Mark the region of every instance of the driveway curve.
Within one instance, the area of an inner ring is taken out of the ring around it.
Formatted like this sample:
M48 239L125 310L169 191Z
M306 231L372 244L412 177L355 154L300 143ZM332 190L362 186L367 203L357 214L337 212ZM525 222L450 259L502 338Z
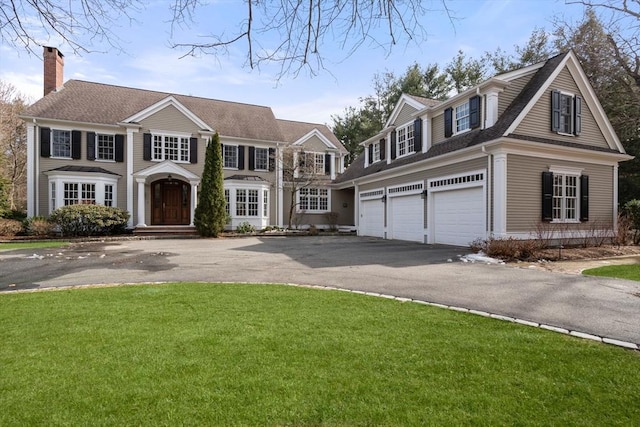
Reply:
M493 313L632 343L640 344L640 283L630 281L565 274L505 265L460 262L460 256L469 253L462 248L348 236L268 237L189 239L127 240L79 243L65 249L25 250L0 253L0 291L9 291L92 284L189 281L216 282L289 283L334 287L396 296Z

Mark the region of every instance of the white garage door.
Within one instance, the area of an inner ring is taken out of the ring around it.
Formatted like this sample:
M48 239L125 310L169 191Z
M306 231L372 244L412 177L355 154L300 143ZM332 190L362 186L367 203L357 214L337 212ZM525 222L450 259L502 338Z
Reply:
M384 210L385 204L378 198L376 199L360 201L359 235L364 236L384 237Z
M389 198L390 207L389 214L389 221L391 235L391 239L421 242L424 243L424 201L420 195L413 195L394 197Z
M466 246L475 239L485 237L485 208L483 200L483 187L470 188L433 193L434 213L434 243Z

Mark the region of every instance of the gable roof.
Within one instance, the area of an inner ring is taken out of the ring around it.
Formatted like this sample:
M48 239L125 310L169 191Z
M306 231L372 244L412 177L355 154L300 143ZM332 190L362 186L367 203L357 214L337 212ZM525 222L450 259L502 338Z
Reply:
M508 131L535 98L551 77L566 60L569 55L576 56L570 51L551 57L539 68L523 89L506 109L493 126L485 129L475 129L449 138L442 142L432 145L426 153L419 152L393 161L388 164L384 162L377 162L365 168L364 163L364 152L358 157L336 181L336 183L348 182L359 178L427 159L433 158L494 140L504 136L517 139L583 149L612 153L624 153L624 150L603 148L549 139L537 138L515 134L508 134Z
M347 152L343 145L333 133L326 125L313 123L277 119L283 136L283 141L292 144L298 142L303 138L314 133L314 131L318 132L321 136L338 149L340 152L345 153Z
M271 141L282 141L283 137L280 128L272 111L269 107L147 90L75 80L70 80L65 83L63 88L44 97L29 107L23 116L30 117L97 124L116 125L167 98L172 97L210 127L224 136Z

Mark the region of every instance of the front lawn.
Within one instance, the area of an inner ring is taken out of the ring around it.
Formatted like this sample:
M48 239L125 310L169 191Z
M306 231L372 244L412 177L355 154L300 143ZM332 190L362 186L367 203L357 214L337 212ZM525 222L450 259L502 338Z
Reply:
M51 248L66 247L71 243L67 241L36 241L34 242L18 242L0 243L0 251L14 250L23 249L38 249Z
M272 285L167 284L0 295L0 425L152 425L262 425L417 425L640 425L640 353L534 328L428 306L343 292Z
M632 264L628 265L614 265L606 266L584 270L583 274L587 275L617 278L631 280L640 281L640 264Z

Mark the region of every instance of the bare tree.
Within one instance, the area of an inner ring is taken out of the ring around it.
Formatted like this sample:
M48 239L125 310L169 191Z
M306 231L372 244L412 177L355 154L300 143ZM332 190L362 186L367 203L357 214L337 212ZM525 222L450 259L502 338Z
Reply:
M27 155L26 144L26 128L25 123L19 116L27 105L25 98L19 93L13 85L0 80L0 179L4 179L8 184L7 198L10 210L18 210L26 208L26 159Z
M453 16L445 0L302 0L244 0L245 13L240 22L233 22L214 33L204 34L200 40L170 41L171 46L184 52L183 56L226 53L229 46L243 44L246 48L246 64L253 69L264 63L274 63L280 66L280 76L291 74L295 75L305 69L314 74L324 68L325 52L323 45L328 39L337 40L343 55L347 57L363 46L381 47L388 53L394 45L404 41L417 43L426 38L426 31L421 23L425 15L436 12L444 13L452 23ZM112 48L121 49L121 40L116 31L126 21L132 22L145 6L144 0L0 0L0 37L16 47L40 54L36 47L50 42L51 36L67 43L74 52L88 52L95 44L105 43ZM182 34L181 28L192 27L196 18L215 12L215 3L210 5L201 0L171 0L168 7L173 15L170 24L172 37Z

